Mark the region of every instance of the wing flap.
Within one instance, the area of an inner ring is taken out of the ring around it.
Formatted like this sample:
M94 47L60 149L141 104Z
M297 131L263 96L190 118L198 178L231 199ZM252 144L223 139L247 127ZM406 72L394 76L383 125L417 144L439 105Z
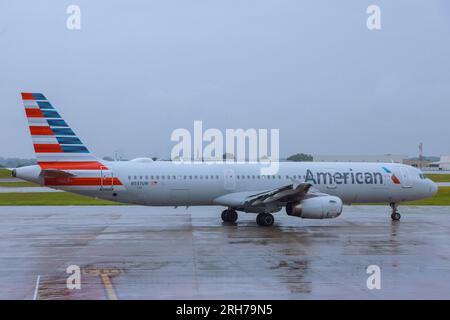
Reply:
M278 201L283 202L297 201L304 197L309 190L312 184L306 183L294 183L289 185L262 193L247 197L246 204L254 206L264 205Z
M305 197L311 187L310 183L294 182L293 184L287 185L276 189L263 191L255 193L256 192L240 192L232 193L219 197L214 200L214 204L224 205L234 207L254 207L265 206L277 202L284 203L288 202L299 201Z

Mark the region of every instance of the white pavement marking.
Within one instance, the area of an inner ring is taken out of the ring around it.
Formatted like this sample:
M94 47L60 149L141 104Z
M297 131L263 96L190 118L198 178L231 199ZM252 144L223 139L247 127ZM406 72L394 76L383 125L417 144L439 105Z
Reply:
M38 296L38 292L40 280L40 275L38 275L36 282L35 289L34 293L33 300L37 300Z

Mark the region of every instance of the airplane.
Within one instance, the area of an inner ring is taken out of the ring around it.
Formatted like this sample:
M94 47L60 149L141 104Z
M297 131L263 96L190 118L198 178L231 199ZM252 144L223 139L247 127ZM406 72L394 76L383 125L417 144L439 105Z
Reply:
M309 219L326 219L340 216L344 204L359 203L385 203L391 206L391 219L397 221L401 216L398 210L398 203L431 197L437 193L437 185L416 168L407 165L395 163L335 162L279 162L279 172L274 175L260 175L262 163L231 163L227 161L212 164L203 162L182 164L170 161L154 161L148 158L139 158L129 161L105 161L94 156L42 93L21 93L37 160L37 165L16 168L12 172L12 176L48 187L91 197L124 203L151 206L226 206L220 217L225 222L235 223L238 218L237 211L255 213L258 226L271 226L274 222L273 214L285 208L285 212L291 216Z

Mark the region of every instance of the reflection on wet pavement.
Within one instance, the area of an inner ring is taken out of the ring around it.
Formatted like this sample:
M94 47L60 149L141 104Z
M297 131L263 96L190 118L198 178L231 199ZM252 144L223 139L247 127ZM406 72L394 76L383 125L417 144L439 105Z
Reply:
M0 207L0 278L1 282L0 299L32 299L35 290L36 278L40 276L37 299L308 299L359 298L363 299L400 298L450 298L450 209L446 207L402 207L402 222L391 222L388 206L346 207L342 216L336 219L319 221L297 219L280 212L275 215L276 223L272 228L257 227L254 214L241 214L237 224L232 225L221 222L219 207L205 207L185 209L113 206L97 207ZM381 267L381 290L368 290L366 268L374 264ZM78 265L81 271L81 290L66 288L67 277L66 268L71 265Z

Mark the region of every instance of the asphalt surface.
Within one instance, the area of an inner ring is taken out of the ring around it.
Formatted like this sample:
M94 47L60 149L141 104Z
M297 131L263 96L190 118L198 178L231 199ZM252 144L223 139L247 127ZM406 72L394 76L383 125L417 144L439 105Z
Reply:
M133 206L82 207L0 207L0 299L337 299L450 298L450 207L400 207L402 221L392 223L388 206L346 206L340 218L328 220L304 220L288 216L283 212L275 214L276 224L271 227L257 227L254 214L241 214L236 225L221 223L219 207L181 208L156 208ZM368 290L366 283L368 278L367 267L376 264L381 270L381 289ZM71 265L80 266L81 289L67 289L67 268Z

